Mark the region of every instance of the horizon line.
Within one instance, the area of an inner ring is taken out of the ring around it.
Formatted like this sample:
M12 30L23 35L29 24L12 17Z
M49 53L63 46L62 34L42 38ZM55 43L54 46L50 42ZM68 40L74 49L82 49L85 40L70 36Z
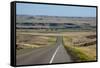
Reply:
M17 17L17 15L28 16L53 16L53 15L34 15L22 14L16 14ZM55 16L55 14L54 17L97 17L95 16Z

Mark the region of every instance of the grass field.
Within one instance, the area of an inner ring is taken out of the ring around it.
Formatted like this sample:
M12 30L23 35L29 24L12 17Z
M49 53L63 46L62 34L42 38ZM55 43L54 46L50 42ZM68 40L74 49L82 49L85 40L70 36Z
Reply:
M81 33L79 33L75 34L75 33L68 35L70 36L66 35L68 36L63 36L64 45L66 49L72 56L73 57L75 57L72 59L78 62L83 61L95 61L96 59L96 36L95 32L90 33L88 32L89 33L83 32L83 34Z
M23 34L17 33L16 38L17 38L16 42L17 50L25 48L35 48L47 46L52 45L54 45L56 41L56 37L52 36L47 36L37 35L33 35Z

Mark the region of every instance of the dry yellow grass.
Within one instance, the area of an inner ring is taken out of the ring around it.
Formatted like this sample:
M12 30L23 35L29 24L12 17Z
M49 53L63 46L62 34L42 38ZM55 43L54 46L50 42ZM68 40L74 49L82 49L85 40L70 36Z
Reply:
M90 60L96 60L96 50L95 46L97 45L91 45L93 46L85 47L75 47L78 49L83 53L89 57L90 58L92 59Z
M68 37L68 35L63 37L65 48L68 50L69 47L70 51L73 51L70 53L74 53L74 57L75 56L79 57L80 61L92 61L96 60L96 43L92 45L87 46L83 46L79 45L81 46L77 46L73 43L73 39L77 39L77 41L81 40L81 41L85 40L83 38L90 35L96 34L94 33L90 32L92 33L82 33L84 34L80 33L76 33L78 34L73 33L73 35L69 35ZM93 40L91 39L90 39L89 42ZM78 38L81 36L82 38ZM88 42L88 38L86 41ZM84 43L86 42L81 42ZM78 44L80 44L79 42ZM80 36L80 34L81 34L81 35ZM96 39L96 38L95 37L95 39Z
M53 45L56 41L56 37L49 36L35 35L30 35L24 34L26 35L22 34L18 34L18 32L16 38L17 38L16 43L17 46L23 48L27 48L32 47L30 48L42 47L50 45Z

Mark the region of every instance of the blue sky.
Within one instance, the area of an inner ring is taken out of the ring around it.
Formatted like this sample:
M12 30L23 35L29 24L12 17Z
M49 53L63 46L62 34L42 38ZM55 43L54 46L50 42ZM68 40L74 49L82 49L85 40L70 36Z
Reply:
M77 17L96 17L96 8L94 7L84 7L70 6L63 6L59 5L61 6L57 5L51 5L39 4L35 4L21 3L17 3L16 6L16 14L19 15L41 15L56 16L62 16Z

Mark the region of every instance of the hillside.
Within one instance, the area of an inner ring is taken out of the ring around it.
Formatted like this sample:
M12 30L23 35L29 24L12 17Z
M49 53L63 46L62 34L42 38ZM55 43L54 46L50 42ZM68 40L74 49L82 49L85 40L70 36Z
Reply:
M22 15L17 15L16 19L17 17L16 21L17 23L17 28L23 28L28 29L28 28L32 29L35 28L33 29L39 28L43 28L41 29L48 28L54 28L67 29L65 28L69 29L73 29L74 28L79 29L83 29L87 30L85 29L90 30L90 29L95 30L96 28L96 18L94 17L68 17L54 16L36 16Z

